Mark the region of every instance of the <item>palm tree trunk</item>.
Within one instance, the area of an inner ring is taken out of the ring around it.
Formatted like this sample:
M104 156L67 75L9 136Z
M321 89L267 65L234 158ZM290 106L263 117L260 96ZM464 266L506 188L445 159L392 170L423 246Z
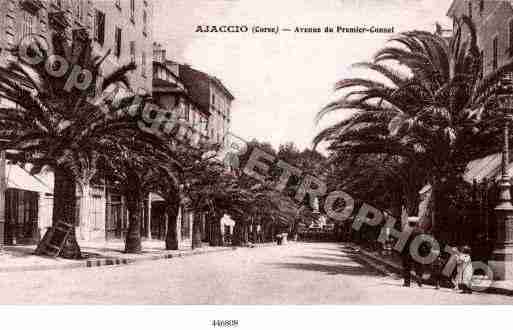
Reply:
M125 241L125 253L142 253L141 235L142 215L143 194L139 180L135 173L128 174L128 180L126 188L126 196L127 208L129 212L129 225Z
M237 221L236 220L235 225L233 228L232 245L235 246L241 246L242 244L242 224L239 222L241 221Z
M80 239L84 240L88 240L90 238L91 228L89 228L90 223L89 218L89 212L93 206L93 203L90 191L91 188L89 183L85 183L80 186L82 192L79 201L79 235Z
M201 235L201 227L202 223L200 213L198 212L194 212L193 228L192 241L192 249L199 248L201 248L202 244Z
M179 241L177 227L177 218L179 210L179 206L178 202L174 203L169 203L166 209L167 219L167 225L166 240L165 242L166 246L166 250L179 250Z
M246 223L244 223L242 227L243 229L243 237L242 242L244 246L247 246L249 242L249 225Z
M221 217L218 213L214 212L213 215L213 219L210 219L211 227L213 230L212 229L211 234L210 245L213 246L223 246L224 244L224 238L221 232L221 225L220 221Z
M53 206L52 225L54 226L61 221L71 225L72 229L65 242L59 254L60 257L70 259L81 259L81 253L80 248L76 239L75 227L76 221L76 206L77 202L76 195L76 183L74 178L70 171L64 168L56 167L54 173L54 197ZM43 247L41 246L42 240L36 250L37 255L44 253Z
M438 237L437 232L438 228L437 227L437 216L439 216L437 208L439 207L437 199L437 197L439 189L438 178L434 175L433 179L431 195L431 232L435 238Z

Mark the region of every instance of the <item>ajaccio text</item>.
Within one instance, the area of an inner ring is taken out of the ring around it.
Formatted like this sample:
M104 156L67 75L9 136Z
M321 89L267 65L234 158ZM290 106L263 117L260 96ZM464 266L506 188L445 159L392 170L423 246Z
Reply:
M249 30L248 26L244 25L219 25L221 26L215 25L198 25L195 32L207 32L214 33L218 32L225 33L244 33L249 31Z

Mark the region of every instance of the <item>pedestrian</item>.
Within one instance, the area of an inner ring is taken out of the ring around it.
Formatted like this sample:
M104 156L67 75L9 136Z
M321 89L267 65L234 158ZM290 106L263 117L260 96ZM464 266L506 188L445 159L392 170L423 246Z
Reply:
M412 273L411 275L412 269L415 273L415 279L419 287L422 287L422 282L423 268L421 263L415 261L410 251L410 247L415 238L423 232L417 226L416 217L410 217L408 224L409 228L413 228L409 238L401 252L401 256L403 269L404 287L410 287L411 279Z
M434 250L433 252L438 254L437 258L434 260L431 266L431 274L435 285L435 289L439 290L440 288L441 283L442 279L442 273L444 265L444 260L442 256L442 252Z
M461 293L468 294L472 294L471 281L472 281L473 271L472 263L470 253L471 255L471 250L469 246L465 246L461 248L461 252L457 256L457 277L456 281L458 285L458 289L460 289Z

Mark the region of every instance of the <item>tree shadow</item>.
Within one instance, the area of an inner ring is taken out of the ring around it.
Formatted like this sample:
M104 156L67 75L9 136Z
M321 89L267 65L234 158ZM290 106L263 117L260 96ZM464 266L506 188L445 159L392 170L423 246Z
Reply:
M289 269L324 272L329 275L336 275L359 276L367 276L384 277L381 273L363 266L358 265L354 266L350 265L329 265L314 263L273 263L269 265L277 266L281 268Z
M7 255L11 257L20 258L35 256L35 246L23 246L19 245L21 246L4 246L2 253L3 255Z
M350 257L341 255L336 258L334 257L325 257L305 256L298 256L294 258L304 259L322 262L322 261L331 262L340 262L355 261Z

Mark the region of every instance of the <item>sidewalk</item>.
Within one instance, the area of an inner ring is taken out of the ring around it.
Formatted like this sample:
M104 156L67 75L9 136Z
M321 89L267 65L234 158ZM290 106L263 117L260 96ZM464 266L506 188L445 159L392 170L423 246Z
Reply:
M351 243L343 243L347 246L350 247L361 254L363 260L372 267L385 274L391 275L391 273L402 274L402 265L399 256L393 254L389 256L378 252L370 251ZM494 281L489 288L483 292L513 296L513 281Z
M214 247L206 246L192 250L165 250L165 242L157 240L142 241L143 251L141 254L127 254L123 252L124 248L124 241L120 240L113 240L105 242L79 242L84 259L78 260L71 260L59 258L53 258L33 255L36 245L24 246L4 246L3 251L0 251L0 272L11 272L58 269L65 269L106 266L128 264L146 261L172 258L209 253L214 253L233 250L236 248L230 247Z

